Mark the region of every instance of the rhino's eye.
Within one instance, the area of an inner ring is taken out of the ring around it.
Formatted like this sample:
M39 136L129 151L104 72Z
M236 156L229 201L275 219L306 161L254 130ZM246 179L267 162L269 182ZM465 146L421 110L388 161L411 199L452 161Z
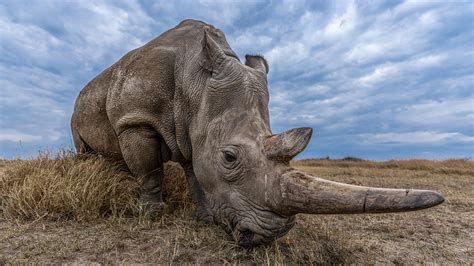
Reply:
M231 163L235 161L236 161L237 158L236 157L232 152L228 151L224 151L224 158L227 162Z

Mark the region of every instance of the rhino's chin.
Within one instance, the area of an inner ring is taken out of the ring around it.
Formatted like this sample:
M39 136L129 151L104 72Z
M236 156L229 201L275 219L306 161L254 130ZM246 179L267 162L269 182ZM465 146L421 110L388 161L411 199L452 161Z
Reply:
M290 229L294 226L295 222L294 216L286 219L283 223L280 221L269 227L265 228L254 223L250 224L242 221L232 225L232 230L229 232L237 243L241 246L246 247L250 247L271 242L287 234ZM276 220L282 219L278 217Z

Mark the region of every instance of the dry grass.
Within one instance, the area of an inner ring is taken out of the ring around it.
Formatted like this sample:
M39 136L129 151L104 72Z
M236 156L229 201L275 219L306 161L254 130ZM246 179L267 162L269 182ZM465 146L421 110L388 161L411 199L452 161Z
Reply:
M64 220L89 221L101 218L120 218L147 215L141 211L137 199L137 191L138 185L123 163L109 160L91 155L76 156L73 152L62 151L52 158L47 154L42 154L35 160L17 160L5 162L8 166L0 177L0 213L4 218L29 220L40 218L51 220ZM192 204L188 194L185 177L181 168L169 163L165 169L168 177L165 185L166 195L169 205L169 211L175 208L189 208Z
M218 226L206 226L190 218L194 207L188 196L185 179L182 170L175 164L167 164L165 190L169 208L161 220L152 222L140 210L137 203L136 192L137 185L122 164L91 156L78 158L70 153L64 152L52 158L44 154L35 160L0 161L0 263L37 262L62 263L67 262L132 263L184 263L248 263L271 264L298 263L307 264L340 263L472 263L474 255L473 225L474 215L474 162L465 160L432 161L420 160L377 162L353 160L309 160L292 162L292 166L328 179L362 185L435 189L444 193L448 201L439 207L412 213L374 215L333 215L321 216L299 215L297 225L287 236L269 245L248 249L238 247Z
M136 183L132 181L124 171L120 171L120 167L115 163L90 157L75 158L74 155L64 152L50 159L48 155L42 155L36 160L17 160L9 162L4 174L0 179L1 213L5 218L35 219L43 217L53 220L73 219L80 221L91 220L109 216L133 215L138 213L136 195Z

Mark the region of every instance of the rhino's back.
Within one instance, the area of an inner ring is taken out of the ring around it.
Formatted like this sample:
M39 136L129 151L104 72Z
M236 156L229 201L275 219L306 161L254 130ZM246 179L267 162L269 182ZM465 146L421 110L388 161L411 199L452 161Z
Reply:
M165 32L141 47L131 51L110 67L93 79L81 92L76 102L72 120L72 130L75 143L77 138L86 143L89 148L97 152L108 154L120 154L117 135L126 128L131 126L150 125L160 133L176 158L180 157L175 135L173 112L173 101L175 85L174 75L176 56L185 45L187 49L195 49L199 54L204 30L206 29L216 32L221 32L212 26L197 20L185 20L173 28ZM223 36L222 47L229 54L233 53Z

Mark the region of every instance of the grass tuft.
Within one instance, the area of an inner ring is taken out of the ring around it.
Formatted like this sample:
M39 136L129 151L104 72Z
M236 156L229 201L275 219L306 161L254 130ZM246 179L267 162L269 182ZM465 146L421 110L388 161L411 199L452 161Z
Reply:
M14 160L8 162L9 166L0 177L0 214L7 219L14 219L33 220L42 217L52 220L65 220L90 221L100 218L110 217L119 218L136 216L142 214L137 198L138 184L126 169L123 163L109 160L95 155L84 155L76 156L73 152L63 151L53 156L43 152L36 160ZM190 208L192 204L187 192L185 177L181 168L175 164L168 164L165 169L168 178L164 186L165 194L170 204L170 211L180 208Z

